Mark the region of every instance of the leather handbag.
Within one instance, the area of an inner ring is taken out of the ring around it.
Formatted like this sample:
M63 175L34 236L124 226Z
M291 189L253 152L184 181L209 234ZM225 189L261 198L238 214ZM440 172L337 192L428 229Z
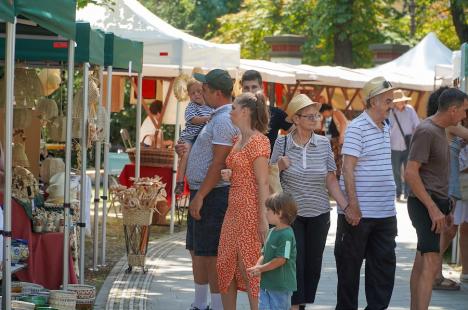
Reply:
M281 176L282 172L280 171L277 163L269 165L269 182L270 194L277 193L279 193L283 191L281 184ZM285 156L286 152L287 140L287 136L284 136L283 156Z

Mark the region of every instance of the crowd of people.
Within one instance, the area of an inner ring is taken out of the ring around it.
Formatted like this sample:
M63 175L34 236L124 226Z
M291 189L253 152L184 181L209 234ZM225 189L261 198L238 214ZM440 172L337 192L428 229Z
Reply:
M409 215L418 235L417 252L411 277L411 309L428 309L432 289L447 284L441 273L441 257L452 237L452 198L458 201L456 210L461 214L456 224L461 225L468 220L460 188L465 166L457 163L468 136L468 130L458 124L467 117L468 95L455 88L445 88L433 94L428 105L435 113L421 122L404 91L396 89L382 77L372 78L362 89L367 109L350 122L329 104L322 104L301 93L293 97L285 111L270 106L263 94L261 74L253 70L245 71L241 81L243 94L232 99L233 82L227 71L216 69L205 74L196 73L189 85L190 111L186 113L187 127L175 149L183 159L181 178L185 175L191 189L186 244L192 258L195 293L191 309L236 309L237 291L247 292L251 309L305 309L305 305L314 303L322 267L322 259L330 224L330 197L337 202L338 221L334 252L338 280L336 309L357 309L361 267L364 259L367 309L386 309L389 305L395 281L397 220L395 200L407 199ZM283 192L272 193L269 186L269 170L271 165L278 165ZM467 277L468 270L462 269L462 280ZM279 129L288 132L278 137Z

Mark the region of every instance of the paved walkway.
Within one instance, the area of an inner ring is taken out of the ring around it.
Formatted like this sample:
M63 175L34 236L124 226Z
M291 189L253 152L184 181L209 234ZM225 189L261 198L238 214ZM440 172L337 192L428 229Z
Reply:
M101 290L97 299L95 309L132 309L183 310L187 309L193 297L193 287L190 257L184 246L185 233L182 232L150 244L147 260L148 273L144 274L138 269L130 274L125 274L126 264L125 255L114 268ZM398 223L399 235L397 239L397 269L395 286L391 302L390 309L409 309L409 279L415 252L416 235L407 215L405 204L398 204ZM336 228L336 212L332 211L332 221L324 256L322 275L319 285L315 305L309 305L307 309L333 309L336 302L336 271L333 250ZM468 284L462 284L462 290L457 292L449 292L435 291L433 295L430 309L436 310L443 309L464 310L468 309ZM244 293L239 293L237 309L249 309L247 298ZM362 275L359 303L360 307L365 307L364 284L364 275ZM457 279L459 274L446 268L443 273L448 277Z

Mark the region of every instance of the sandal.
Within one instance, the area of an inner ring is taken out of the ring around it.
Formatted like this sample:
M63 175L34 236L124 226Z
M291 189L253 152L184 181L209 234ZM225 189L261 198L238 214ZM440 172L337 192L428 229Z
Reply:
M177 182L176 185L175 189L174 191L176 195L181 195L183 192L184 194L185 184L182 180L181 182Z
M438 278L440 279L435 279L435 280L433 284L433 290L438 290L455 291L460 290L460 284L450 279L444 278Z

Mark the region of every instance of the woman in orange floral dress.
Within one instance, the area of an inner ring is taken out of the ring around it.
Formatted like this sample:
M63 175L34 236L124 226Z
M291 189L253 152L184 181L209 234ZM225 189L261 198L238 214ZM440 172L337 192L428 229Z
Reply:
M258 309L259 283L260 278L247 275L246 269L255 265L261 254L261 247L268 231L268 225L266 217L265 201L269 195L268 174L268 162L270 154L270 144L268 138L263 134L267 131L269 119L268 107L265 103L264 96L260 93L254 94L246 93L239 96L234 102L232 106L231 118L234 125L240 129L240 134L236 139L232 150L226 161L228 169L222 170L222 177L231 181L228 205L221 232L217 261L218 279L224 310L236 310L237 290L242 290L248 293L251 309Z

